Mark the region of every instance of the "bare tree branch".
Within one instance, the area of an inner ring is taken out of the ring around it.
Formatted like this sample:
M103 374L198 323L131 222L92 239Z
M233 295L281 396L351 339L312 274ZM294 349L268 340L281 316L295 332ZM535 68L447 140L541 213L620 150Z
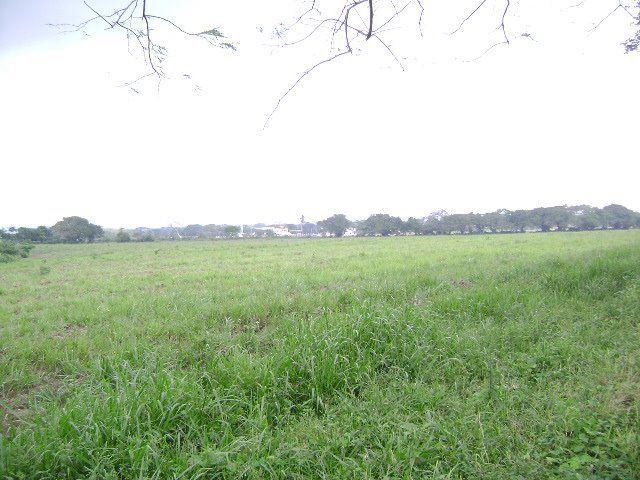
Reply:
M312 11L317 11L315 2L292 22L290 26L279 30L275 33L281 41L281 45L289 47L301 44L324 32L329 32L329 54L325 59L304 70L293 83L277 100L275 106L268 115L264 125L266 127L282 104L300 84L302 80L322 66L327 64L340 57L359 51L367 41L373 38L392 58L402 70L406 68L383 34L391 30L389 26L403 13L413 7L417 11L419 31L422 36L422 19L424 12L423 0L408 0L400 8L391 0L346 0L337 15L317 18L308 31L292 41L285 37L300 29L302 21ZM383 20L376 24L377 12L383 12L391 9L390 14ZM341 38L335 36L342 30ZM367 15L365 19L361 13Z
M505 24L505 20L510 8L511 4L511 0L506 0L506 3L505 8L502 15L501 21L500 28L502 31L505 41L506 45L510 43L509 38L507 34Z
M310 74L316 69L321 66L330 62L344 55L352 53L348 50L345 50L336 54L317 63L308 69L304 71L288 89L281 95L273 109L267 117L263 126L263 129L267 127L271 119L278 109L284 100L300 83L304 78Z
M150 6L151 0L128 0L120 7L109 13L100 12L86 0L82 2L93 15L87 19L77 24L54 24L50 25L61 29L61 33L81 32L86 35L90 35L87 30L97 22L104 24L108 30L121 30L127 38L127 48L130 54L134 55L140 53L148 71L140 75L134 80L126 82L119 85L131 88L133 92L138 93L132 86L151 77L155 77L158 81L158 87L161 80L167 77L163 67L167 51L165 47L155 42L154 31L163 24L188 37L196 37L205 41L212 46L227 48L235 50L235 45L225 40L225 36L215 27L201 32L191 32L186 30L173 20L163 16L150 13ZM131 37L135 39L138 50L132 52L130 41ZM183 75L179 78L191 78Z
M369 0L369 28L368 32L366 36L366 40L368 40L371 38L373 31L374 13L373 0Z
M631 12L630 8L622 3L622 1L619 1L617 6L613 9L603 18L590 30L591 32L595 31L612 16L619 11L623 11L629 15L633 19L637 21L638 17Z
M468 62L473 62L479 60L499 46L510 45L511 41L507 32L506 23L506 19L512 5L511 0L505 0L505 4L500 19L500 23L498 27L502 34L503 39L492 44L487 48L478 56L472 59L465 61ZM487 2L489 0L482 0L460 23L456 29L450 35L454 35L462 30L465 25L470 21ZM521 36L532 39L532 36L528 33L526 33Z
M304 9L287 24L282 23L274 32L280 46L293 47L312 40L319 41L326 35L327 51L324 59L305 69L279 98L263 124L265 128L282 104L309 75L321 67L348 54L357 54L376 45L381 46L404 71L401 57L396 54L388 37L403 26L398 20L405 12L413 12L418 18L417 25L421 37L423 19L425 12L423 0L367 0L340 0L334 7L338 14L323 14L318 6L330 4L329 0L306 0ZM107 30L120 30L126 35L128 48L131 53L130 38L135 38L135 50L142 54L147 71L130 81L120 84L137 92L134 86L146 79L154 77L159 81L166 77L163 65L167 51L165 47L156 43L156 38L162 38L161 28L165 27L188 37L197 37L214 46L235 49L233 44L224 40L222 33L216 28L199 32L186 30L175 20L149 11L152 0L113 0L122 4L110 13L101 12L83 0L91 15L88 19L76 24L59 24L55 26L67 32L81 32L86 35L89 28L95 25L105 25ZM516 33L506 25L515 4L514 0L491 0L500 9L498 29L501 38L488 46L474 61L480 59L499 46L510 45L512 36L533 39L532 33L526 32ZM616 13L623 11L640 27L640 0L615 0L618 4L593 26L591 31L595 31ZM450 35L459 34L481 11L489 6L489 0L477 0L476 4L460 21ZM640 28L638 32L623 44L627 53L640 49ZM586 0L578 1L567 8L580 8ZM191 78L187 73L180 78ZM376 41L368 42L373 37Z
M460 23L456 29L450 34L453 35L460 31L469 20L481 9L483 5L485 5L488 0L482 0Z

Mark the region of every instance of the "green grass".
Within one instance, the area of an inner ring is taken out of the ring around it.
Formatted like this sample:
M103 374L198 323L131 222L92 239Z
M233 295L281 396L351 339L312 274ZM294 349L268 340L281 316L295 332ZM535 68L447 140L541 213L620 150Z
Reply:
M96 478L119 479L165 478L282 479L333 478L640 479L640 231L447 237L235 241L39 246L28 259L0 266L0 478Z

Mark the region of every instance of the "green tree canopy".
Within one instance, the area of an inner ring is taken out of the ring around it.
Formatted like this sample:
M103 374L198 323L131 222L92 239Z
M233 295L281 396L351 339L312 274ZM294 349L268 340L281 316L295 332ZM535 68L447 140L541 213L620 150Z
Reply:
M395 217L387 214L374 214L358 224L358 230L360 234L371 236L386 236L400 233L403 228L403 222L399 217Z
M621 205L615 204L614 204L603 207L602 212L605 226L609 228L620 229L626 229L638 225L638 221L640 217L637 213Z
M7 263L13 260L20 258L25 258L29 256L29 254L33 247L33 245L26 243L22 243L10 240L4 240L0 239L0 263Z
M129 233L123 230L125 229L121 228L120 228L116 235L115 239L117 242L124 243L131 242L131 237Z
M48 227L44 226L40 226L36 228L19 227L17 231L16 238L22 241L34 243L45 243L53 241L53 233Z
M104 234L102 227L91 223L88 220L78 216L72 216L70 217L65 217L54 225L51 230L56 238L65 243L81 243L92 242Z
M413 217L409 217L403 224L402 228L403 232L408 233L412 233L418 235L423 233L424 221L421 219Z
M224 233L225 237L232 238L238 237L242 229L238 226L232 225L226 225L224 228Z
M336 214L326 219L318 222L318 226L323 230L337 237L342 237L345 233L347 229L351 226L352 222L343 214Z

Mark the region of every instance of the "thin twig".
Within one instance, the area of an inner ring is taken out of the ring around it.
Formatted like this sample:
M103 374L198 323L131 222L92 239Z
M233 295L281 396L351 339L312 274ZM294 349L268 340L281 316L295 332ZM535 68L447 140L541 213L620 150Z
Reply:
M263 128L264 129L267 127L272 117L278 109L281 104L284 100L300 83L304 78L310 74L316 69L321 66L330 62L344 55L352 53L350 50L345 50L334 55L317 63L310 68L304 71L291 86L287 89L283 95L281 95L273 109L267 117L264 123Z

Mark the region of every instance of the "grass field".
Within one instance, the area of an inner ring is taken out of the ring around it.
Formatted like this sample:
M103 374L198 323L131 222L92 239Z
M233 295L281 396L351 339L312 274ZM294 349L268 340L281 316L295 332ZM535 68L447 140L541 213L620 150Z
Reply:
M90 478L129 479L147 478L302 479L311 478L640 479L640 231L445 237L232 241L38 246L28 259L0 266L0 478Z

